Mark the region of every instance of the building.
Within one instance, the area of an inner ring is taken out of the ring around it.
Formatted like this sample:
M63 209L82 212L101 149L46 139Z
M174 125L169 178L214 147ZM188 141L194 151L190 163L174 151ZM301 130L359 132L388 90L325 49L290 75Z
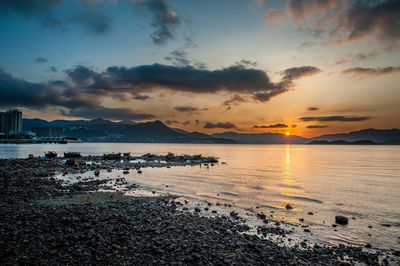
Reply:
M63 135L63 131L62 128L58 127L41 127L39 128L32 128L31 131L37 135L35 136L46 137L60 137Z
M2 133L8 135L14 133L23 131L22 130L22 114L23 113L18 110L9 110L9 111L1 113L0 114L0 133Z

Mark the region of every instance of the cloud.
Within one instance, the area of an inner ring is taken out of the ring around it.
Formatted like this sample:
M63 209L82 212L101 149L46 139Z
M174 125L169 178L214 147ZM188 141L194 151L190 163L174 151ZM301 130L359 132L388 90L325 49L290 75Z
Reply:
M71 19L71 21L76 22L84 26L88 32L95 34L100 35L104 34L111 30L112 18L104 14L96 12L94 9L89 9L74 15Z
M238 62L235 62L235 64L239 66L253 68L257 66L257 62L243 59Z
M115 66L109 67L100 73L84 66L77 66L71 69L65 71L73 83L75 88L79 87L79 91L88 94L100 96L107 96L120 95L125 93L130 94L134 97L143 93L147 93L156 90L165 89L177 92L187 92L199 94L226 92L235 95L226 105L240 102L247 96L256 101L264 102L268 101L272 97L288 91L293 85L293 80L305 76L314 74L320 72L319 68L308 66L288 69L284 71L284 79L280 82L275 83L271 82L265 71L252 68L247 68L237 65L215 70L199 69L189 66L174 66L168 65L155 64L151 65L142 65L128 68Z
M91 108L81 107L79 108L72 109L68 112L65 112L64 115L75 117L80 117L90 119L102 118L112 120L138 120L136 121L151 119L155 117L151 114L139 113L136 111L130 109L124 108L113 108L99 107Z
M191 64L191 60L189 60L187 56L188 56L186 51L182 50L172 50L174 51L170 52L169 56L164 57L165 60L169 61L175 65L176 66L188 66Z
M144 101L148 99L150 99L150 97L146 95L137 95L132 98L136 100Z
M180 124L180 122L176 120L167 120L166 119L165 124L169 125L176 124Z
M55 66L51 66L49 69L50 72L58 72L57 68Z
M326 116L322 117L304 117L300 118L300 120L306 122L310 121L329 122L337 121L342 122L354 122L363 121L371 119L371 117L363 116Z
M49 61L47 59L40 56L38 56L35 60L35 62L40 64L41 63L45 63Z
M283 80L287 80L290 81L301 78L307 76L313 75L321 72L322 71L318 68L313 66L303 66L299 67L295 67L287 69L283 71Z
M10 105L31 107L40 108L44 108L50 105L60 106L70 108L85 106L93 107L99 104L99 99L91 97L73 97L79 94L71 95L63 93L71 89L67 83L63 81L56 81L45 83L35 83L16 78L0 69L0 105Z
M323 125L309 125L305 128L312 129L326 128L329 126Z
M177 111L182 112L186 112L190 113L202 111L208 110L208 108L200 108L189 106L176 106L174 109Z
M215 93L223 91L234 93L243 93L255 95L263 93L263 98L259 101L267 101L273 96L277 95L284 92L288 89L288 85L279 83L272 83L267 75L264 71L256 69L249 69L238 66L233 66L217 70L211 70L197 69L187 65L183 67L154 64L152 65L143 65L129 68L123 67L110 67L101 73L97 73L85 67L79 66L67 72L73 81L84 86L81 89L97 93L101 93L106 94L118 91L128 92L134 94L160 88L176 91L198 93Z
M180 19L174 11L170 9L166 0L143 0L138 2L146 6L153 16L152 20L151 25L155 30L151 35L152 40L154 44L163 45L169 40L174 39L174 31L177 26L181 23Z
M191 123L192 122L188 120L182 123L184 125L190 125Z
M329 42L338 44L359 41L365 39L374 39L379 43L385 46L398 43L400 35L400 29L399 25L400 19L400 2L396 0L373 0L369 1L361 0L326 0L322 1L318 0L286 0L285 8L287 13L294 23L293 25L303 30L307 30L314 33L314 36L321 37Z
M239 105L241 103L248 101L248 100L241 96L236 94L237 95L232 96L229 100L227 100L222 104L228 108L224 111L230 110L232 107L232 105Z
M386 41L395 40L400 37L400 31L399 27L400 17L400 2L395 0L386 0L384 1L356 1L348 11L342 24L336 29L337 31L348 30L347 34L342 39L345 41L356 41L373 35L378 41Z
M191 66L172 66L157 64L151 65L141 65L129 68L113 66L99 72L90 68L79 65L65 71L68 79L39 83L31 82L16 78L0 69L0 104L4 104L40 108L51 106L64 107L70 109L84 107L99 107L105 98L110 97L119 101L126 101L130 99L143 100L149 99L145 95L157 90L169 90L175 92L186 92L196 94L214 94L224 92L234 96L225 104L237 104L242 101L249 99L262 102L268 101L272 97L287 91L293 86L292 80L316 71L309 67L310 71L304 71L300 74L287 75L290 69L285 71L285 79L278 83L271 82L266 72L258 69L244 67L236 65L216 70L198 69ZM207 110L203 108L196 111Z
M233 123L227 122L223 123L221 122L215 124L213 123L207 122L203 128L210 129L218 128L227 129L237 129L236 125L232 124Z
M281 123L277 123L279 124L268 125L264 125L260 126L256 125L252 128L287 128L288 126L288 125Z
M285 8L288 14L292 19L296 23L300 23L309 18L317 14L323 13L332 8L334 8L343 3L343 0L322 0L324 1L318 0L286 0Z
M346 58L341 59L332 64L333 65L340 65L342 64L359 62L374 57L383 51L374 49L367 52L362 52L346 56Z
M12 0L10 1L6 0L2 0L0 3L0 8L1 10L0 14L7 14L11 11L14 12L19 13L28 17L35 16L41 16L44 14L49 12L62 3L63 3L63 0Z
M396 67L390 66L387 67L379 68L365 68L359 67L347 69L342 71L342 74L349 74L353 76L365 76L370 77L386 75L395 74L400 73L400 66Z
M286 17L285 15L282 11L275 9L269 9L264 16L264 21L267 25L272 26L278 25L280 23L284 21Z
M308 106L307 111L316 111L320 109L317 107L309 107Z

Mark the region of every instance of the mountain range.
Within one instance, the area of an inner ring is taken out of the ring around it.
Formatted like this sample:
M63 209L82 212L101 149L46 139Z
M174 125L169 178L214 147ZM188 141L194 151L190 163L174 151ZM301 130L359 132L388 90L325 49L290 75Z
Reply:
M283 144L287 143L300 144L306 144L315 141L336 141L340 140L350 142L368 140L378 144L400 144L400 129L366 129L347 133L333 134L325 134L317 137L309 138L293 135L289 137L279 133L271 133L249 134L230 132L218 133L210 135L198 132L188 132L181 129L174 128L170 128L160 121L140 123L113 122L108 120L101 119L87 120L56 120L49 122L45 120L37 119L23 119L23 130L29 131L33 128L44 127L59 127L63 129L63 135L70 137L75 137L87 142L130 142L183 143L222 143L231 144L235 143L248 144Z

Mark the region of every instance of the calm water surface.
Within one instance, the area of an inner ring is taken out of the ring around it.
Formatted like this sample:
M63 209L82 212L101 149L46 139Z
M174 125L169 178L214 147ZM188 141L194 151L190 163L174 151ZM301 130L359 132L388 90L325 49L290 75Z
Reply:
M217 145L181 144L120 144L85 143L81 144L53 145L0 145L0 158L26 158L28 154L43 155L44 151L53 150L61 154L66 151L79 151L85 154L101 154L109 152L131 152L132 156L147 153L165 154L167 152L218 156L223 164L218 164L213 167L183 167L144 169L142 176L132 172L126 178L130 181L140 184L147 189L178 194L193 200L235 204L237 210L241 213L246 213L245 209L252 207L256 211L274 215L273 219L282 219L289 223L297 224L300 218L305 218L305 224L310 225L313 235L324 241L337 242L346 242L361 245L368 243L375 247L400 249L400 146L334 146L302 145ZM349 225L332 228L336 215L343 215L349 218ZM286 204L292 204L293 210L285 211ZM381 226L389 223L390 227Z

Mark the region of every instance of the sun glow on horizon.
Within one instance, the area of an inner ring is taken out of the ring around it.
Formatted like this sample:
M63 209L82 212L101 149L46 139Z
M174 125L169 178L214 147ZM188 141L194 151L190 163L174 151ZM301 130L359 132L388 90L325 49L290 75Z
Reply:
M290 136L291 134L291 133L287 131L288 132L285 132L286 137L287 136Z

